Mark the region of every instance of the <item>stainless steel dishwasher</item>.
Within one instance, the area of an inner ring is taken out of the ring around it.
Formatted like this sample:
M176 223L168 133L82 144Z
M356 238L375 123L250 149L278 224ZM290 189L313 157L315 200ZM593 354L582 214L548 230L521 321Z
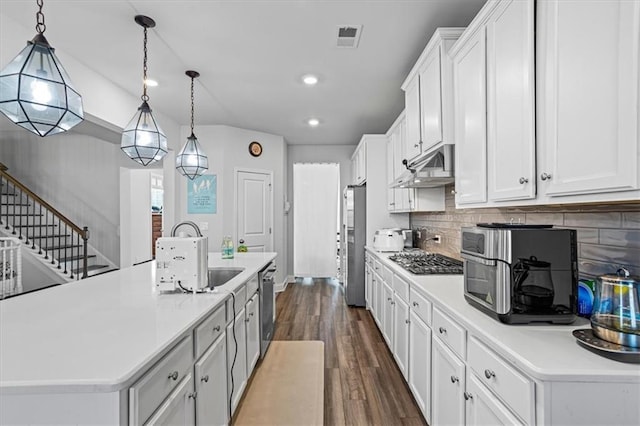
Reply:
M276 268L275 263L270 263L258 273L260 290L260 299L259 303L261 320L260 323L260 331L261 337L260 354L261 358L264 358L269 345L272 339L274 330L274 287Z

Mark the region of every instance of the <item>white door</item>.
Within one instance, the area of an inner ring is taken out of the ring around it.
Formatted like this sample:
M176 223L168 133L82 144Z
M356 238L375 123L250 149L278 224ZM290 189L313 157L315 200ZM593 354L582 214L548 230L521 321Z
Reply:
M432 397L432 424L437 426L442 425L461 425L465 424L465 406L464 402L465 382L465 364L460 360L435 337L432 342L432 370L433 374Z
M514 416L479 380L474 374L470 374L466 386L466 400L465 404L466 410L466 424L471 426L476 425L519 425L524 424Z
M413 311L410 311L409 338L409 371L408 382L414 397L424 416L428 423L431 424L431 330Z
M199 425L223 425L227 423L228 419L228 406L226 373L227 369L226 352L226 337L223 333L217 340L205 353L195 365L195 388L197 392L196 415L196 423Z
M441 56L440 47L431 52L424 65L424 67L420 72L420 88L421 116L422 150L426 151L433 146L442 141L442 106L441 83Z
M265 172L237 170L236 175L237 201L237 234L236 247L240 239L244 240L249 252L268 252L273 251L272 236L272 184L271 173Z
M393 307L394 313L394 326L393 349L394 357L401 372L406 381L408 377L409 323L409 305L401 299L398 295L394 293L394 303Z

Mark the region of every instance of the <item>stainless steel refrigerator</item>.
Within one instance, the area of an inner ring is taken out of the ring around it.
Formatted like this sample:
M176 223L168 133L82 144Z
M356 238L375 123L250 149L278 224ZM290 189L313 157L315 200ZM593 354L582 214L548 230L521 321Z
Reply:
M347 305L354 306L365 306L365 253L364 249L366 242L366 188L363 186L347 186L344 191L343 204L343 235L346 235L345 253L343 259L347 260L342 264L345 268L343 273L345 290L345 297Z

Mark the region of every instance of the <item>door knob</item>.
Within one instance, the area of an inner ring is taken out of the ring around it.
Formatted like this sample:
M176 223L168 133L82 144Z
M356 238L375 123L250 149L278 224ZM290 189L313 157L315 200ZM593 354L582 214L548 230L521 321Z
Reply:
M178 371L174 371L168 375L168 378L173 380L176 381L178 379L179 375Z
M542 181L550 180L552 176L551 174L546 173L542 173L540 177Z
M459 382L459 378L455 376L452 375L450 378L452 383L454 383Z
M203 382L207 383L209 381L209 377L210 376L206 375L202 377L201 380Z
M492 371L488 369L485 369L484 374L487 379L492 379L490 378L495 377L495 373Z
M467 401L471 399L473 399L473 398L472 394L465 391L463 395L464 395L465 400L467 400Z
M529 179L525 178L526 177L522 177L519 179L519 183L522 184L528 183Z

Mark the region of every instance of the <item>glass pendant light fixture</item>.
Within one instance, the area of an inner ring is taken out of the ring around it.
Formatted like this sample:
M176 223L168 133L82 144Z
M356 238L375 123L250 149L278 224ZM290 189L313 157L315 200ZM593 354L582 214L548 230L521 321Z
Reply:
M152 111L148 103L149 97L147 93L147 29L155 27L155 22L153 19L143 15L136 15L134 21L144 28L144 39L143 44L144 48L143 71L143 88L142 103L138 110L124 130L122 134L121 147L125 154L138 163L145 166L162 159L168 150L167 145L167 138L153 116Z
M194 133L194 79L200 76L199 72L194 71L186 71L185 74L191 78L191 133L186 142L179 153L176 158L176 169L183 175L192 180L196 177L202 175L208 168L208 159Z
M37 34L17 56L0 72L0 111L14 123L42 137L67 131L84 120L82 98L73 86L68 75L44 35L46 27L42 11L43 1L37 0L38 10L36 14L37 22L36 28Z

